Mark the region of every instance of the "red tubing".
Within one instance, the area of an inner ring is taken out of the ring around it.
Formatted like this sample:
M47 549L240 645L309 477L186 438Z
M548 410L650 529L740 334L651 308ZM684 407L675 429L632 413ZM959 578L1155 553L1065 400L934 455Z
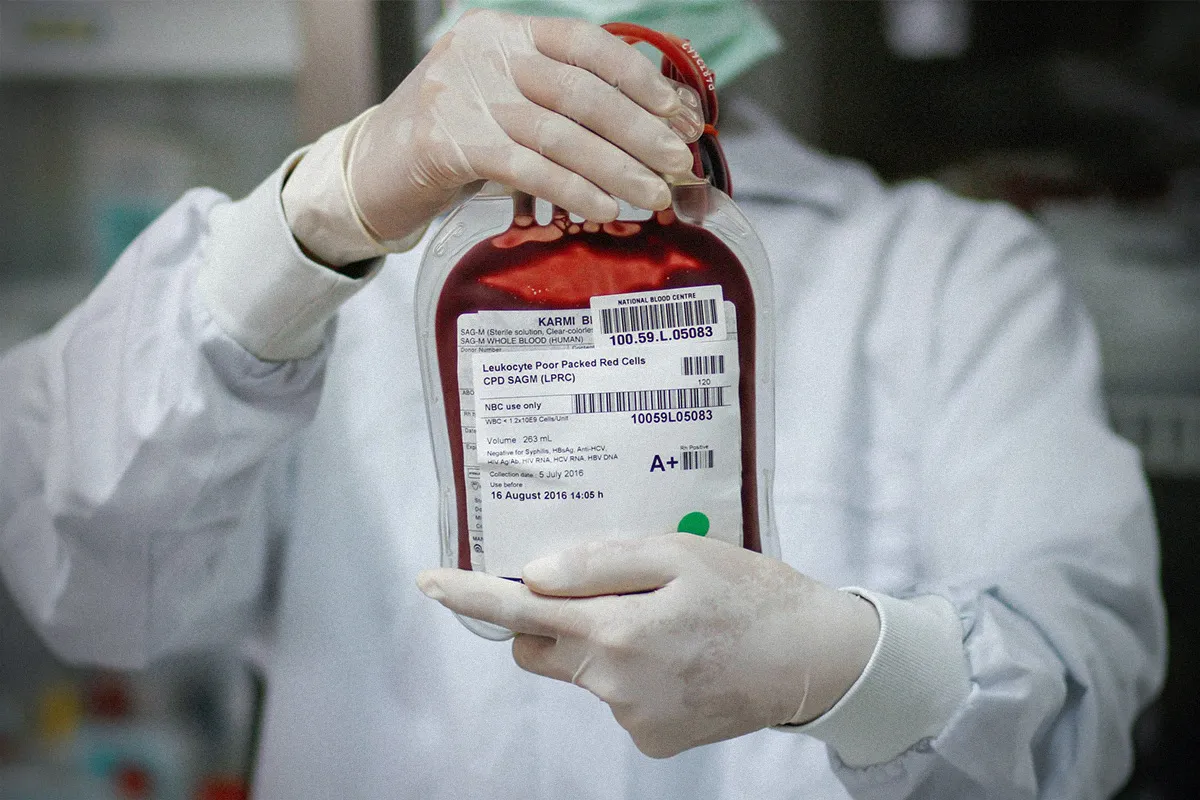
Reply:
M717 135L718 105L714 75L688 40L632 23L614 22L601 25L604 29L631 44L644 42L663 52L662 73L669 78L689 86L699 93L705 125L704 132L698 141L689 145L694 157L693 172L699 177L707 179L727 194L731 194L728 168Z
M649 44L663 53L663 74L672 79L689 85L699 93L706 123L715 125L717 121L718 107L714 76L689 41L671 34L664 33L632 23L614 22L601 25L604 29L631 44L642 42Z

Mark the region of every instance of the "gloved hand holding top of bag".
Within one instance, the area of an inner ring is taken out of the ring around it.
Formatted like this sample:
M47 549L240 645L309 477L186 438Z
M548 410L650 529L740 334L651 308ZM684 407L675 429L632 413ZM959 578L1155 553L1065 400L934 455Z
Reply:
M524 584L472 571L448 569L427 570L417 578L422 591L458 613L515 630L513 657L525 670L582 686L606 702L641 751L653 757L667 757L696 746L742 735L765 727L808 722L831 708L859 677L871 657L879 635L879 620L870 602L815 581L777 560L725 543L684 533L633 540L591 542L530 563L523 573Z
M642 208L661 209L670 205L670 191L661 174L687 173L693 158L683 140L694 141L704 126L698 108L641 53L599 27L579 20L523 17L488 11L469 12L445 35L389 97L339 133L336 157L321 157L318 144L298 166L284 192L284 206L296 237L320 254L329 232L309 233L332 224L305 219L315 213L306 208L344 190L368 233L377 241L411 246L433 216L491 179L549 201L583 217L604 223L617 217L617 197ZM332 182L328 172L342 170L345 181ZM327 187L323 195L312 192L311 186Z

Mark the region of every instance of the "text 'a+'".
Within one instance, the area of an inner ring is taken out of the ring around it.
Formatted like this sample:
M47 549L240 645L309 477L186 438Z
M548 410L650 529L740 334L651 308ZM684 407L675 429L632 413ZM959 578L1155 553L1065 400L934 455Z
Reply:
M649 471L652 473L656 471L666 471L668 468L675 469L679 462L673 455L664 461L660 455L656 454L653 459Z

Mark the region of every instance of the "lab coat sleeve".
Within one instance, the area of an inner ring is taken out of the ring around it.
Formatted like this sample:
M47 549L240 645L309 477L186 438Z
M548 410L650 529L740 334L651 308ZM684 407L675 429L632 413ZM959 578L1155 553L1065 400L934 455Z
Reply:
M922 399L924 432L920 458L919 562L925 565L924 583L899 596L934 596L951 602L961 623L970 688L940 731L883 763L851 768L831 750L831 759L846 788L857 798L1100 798L1112 795L1125 781L1132 762L1131 730L1136 716L1160 689L1165 667L1165 619L1158 582L1157 540L1151 506L1137 450L1110 432L1101 400L1097 341L1085 310L1058 273L1055 250L1025 218L1004 206L985 206L963 227L937 278Z
M52 649L65 660L135 668L166 652L226 641L244 632L263 598L272 531L285 524L277 513L288 487L287 465L297 434L316 411L334 309L361 284L307 260L293 241L284 220L278 191L294 158L248 197L235 203L212 190L193 190L178 201L132 243L89 297L47 333L5 353L0 362L0 566L15 599Z

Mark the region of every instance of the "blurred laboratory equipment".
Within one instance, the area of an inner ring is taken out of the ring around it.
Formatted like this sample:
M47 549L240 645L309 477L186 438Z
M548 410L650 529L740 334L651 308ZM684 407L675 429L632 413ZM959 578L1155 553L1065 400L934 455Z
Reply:
M206 184L237 198L248 191L301 142L299 87L315 83L306 73L304 52L332 48L305 32L307 5L271 0L250 4L197 0L188 3L105 1L95 2L6 2L0 5L0 216L0 352L47 329L85 297L115 259L158 214L189 188ZM15 800L133 800L235 800L248 796L255 721L263 690L261 665L239 650L176 657L142 671L117 673L60 663L37 638L4 588L0 585L0 797ZM309 92L309 105L341 107ZM328 81L340 79L325 61Z
M192 800L211 787L222 787L227 797L247 796L246 772L255 703L252 675L242 663L209 659L180 659L133 675L95 670L54 670L18 683L9 675L0 687L0 795L13 800L81 800L153 798L157 800Z
M970 34L970 6L966 0L892 0L883 5L886 33L889 46L898 57L913 59L954 58L962 55L968 47Z
M250 189L298 144L295 95L301 69L300 29L296 5L276 0L249 5L202 0L186 3L106 2L5 2L0 9L0 167L6 190L0 194L0 293L0 350L47 327L77 302L143 227L190 186L209 185L238 197Z
M1176 207L1174 198L1153 204L1123 205L1105 197L1082 201L1046 201L1037 208L1037 217L1060 246L1063 262L1095 318L1104 360L1105 380L1113 422L1118 431L1140 447L1148 469L1157 474L1200 476L1200 252L1187 225L1188 210Z

